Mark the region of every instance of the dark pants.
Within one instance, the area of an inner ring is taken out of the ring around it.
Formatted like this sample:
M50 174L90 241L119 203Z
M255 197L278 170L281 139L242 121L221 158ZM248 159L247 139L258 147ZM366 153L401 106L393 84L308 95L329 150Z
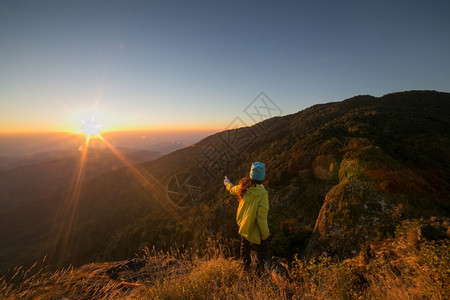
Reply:
M265 263L267 259L268 251L268 240L261 240L260 245L249 242L246 238L241 237L241 247L240 252L242 260L244 265L244 269L249 270L251 263L251 250L255 250L257 253L257 271L258 275L262 274L264 270Z

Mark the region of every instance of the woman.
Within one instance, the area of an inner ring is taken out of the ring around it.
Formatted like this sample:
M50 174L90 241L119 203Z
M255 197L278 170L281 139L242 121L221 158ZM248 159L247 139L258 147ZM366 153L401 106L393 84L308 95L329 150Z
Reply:
M249 270L251 262L251 258L250 253L252 249L257 250L257 274L261 275L264 270L265 263L268 250L268 244L267 240L269 233L267 218L269 207L268 198L268 194L264 187L261 183L265 177L265 165L259 161L252 164L249 176L242 179L235 187L225 175L224 184L231 194L238 196L239 204L237 211L236 220L239 227L239 233L241 237L241 247L240 251L245 270Z

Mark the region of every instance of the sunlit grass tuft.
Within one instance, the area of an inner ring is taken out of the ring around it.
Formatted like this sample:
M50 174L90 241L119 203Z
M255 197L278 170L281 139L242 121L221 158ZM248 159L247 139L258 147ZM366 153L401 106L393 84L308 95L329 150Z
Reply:
M190 272L182 276L167 278L156 283L150 287L146 296L149 299L284 299L292 297L295 293L295 288L291 282L285 278L277 277L272 277L268 274L261 278L251 273L246 273L241 266L239 261L221 257L204 260L194 261Z
M39 299L227 299L418 299L450 299L450 253L448 240L429 242L411 239L411 232L417 232L418 223L399 231L399 235L395 238L367 245L357 257L343 261L336 261L329 257L323 257L309 261L295 257L284 274L268 268L262 278L243 270L240 260L230 257L219 244L209 241L203 251L180 251L177 246L164 253L151 249L144 249L144 256L137 259L146 266L136 271L127 270L112 278L108 270L118 268L120 262L89 264L76 269L68 268L53 272L46 272L45 268L39 270L38 263L28 269L19 267L12 270L11 275L0 278L0 299L16 299L20 298Z

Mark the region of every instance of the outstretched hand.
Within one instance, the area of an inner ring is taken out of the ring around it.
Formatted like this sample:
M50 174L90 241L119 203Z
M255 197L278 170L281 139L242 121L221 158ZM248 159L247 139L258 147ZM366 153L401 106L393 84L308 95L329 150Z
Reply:
M223 184L224 182L225 187L226 186L230 183L230 181L227 177L226 175L224 178Z

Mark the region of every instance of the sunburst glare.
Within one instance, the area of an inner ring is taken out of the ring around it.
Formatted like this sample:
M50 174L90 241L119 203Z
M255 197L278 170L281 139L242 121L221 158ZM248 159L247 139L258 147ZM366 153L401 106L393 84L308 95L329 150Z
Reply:
M88 141L92 136L99 137L100 137L100 131L103 125L98 123L95 119L94 115L92 115L90 120L88 121L81 120L82 124L82 128L80 131L80 133L82 133L86 134Z
M50 256L57 257L58 263L63 263L71 248L74 242L74 230L77 212L82 196L82 189L84 188L86 171L88 162L88 151L93 145L89 142L92 137L98 138L98 142L104 145L113 155L128 171L135 179L146 193L150 199L159 203L162 209L167 213L183 227L182 218L166 199L165 186L157 179L144 169L139 166L134 164L124 155L111 144L105 137L101 136L100 131L103 125L98 123L93 113L89 121L80 120L82 124L82 128L77 132L86 135L86 139L80 149L81 153L79 162L73 172L73 177L64 201L64 205L58 217L62 225L54 228L57 237L61 238L60 244L52 249ZM55 226L59 222L55 222Z

